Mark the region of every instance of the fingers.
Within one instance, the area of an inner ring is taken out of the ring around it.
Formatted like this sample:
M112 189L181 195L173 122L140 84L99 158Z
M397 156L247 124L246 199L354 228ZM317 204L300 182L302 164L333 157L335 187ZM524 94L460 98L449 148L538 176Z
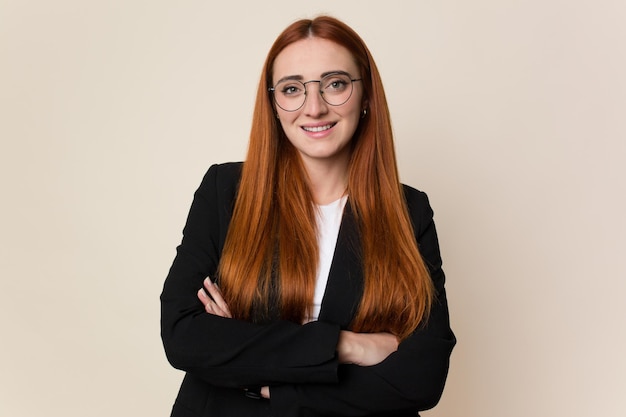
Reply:
M222 308L213 300L211 298L204 289L200 289L197 294L198 298L203 304L206 312L210 314L216 315L222 317L230 318L230 312Z
M224 300L223 296L219 287L215 284L207 277L204 282L204 286L208 291L212 299L223 312L227 313L227 317L231 317L230 311L227 304Z
M229 309L217 285L213 283L208 277L204 282L204 289L200 289L197 294L198 298L204 306L207 313L223 317L230 318L232 317Z

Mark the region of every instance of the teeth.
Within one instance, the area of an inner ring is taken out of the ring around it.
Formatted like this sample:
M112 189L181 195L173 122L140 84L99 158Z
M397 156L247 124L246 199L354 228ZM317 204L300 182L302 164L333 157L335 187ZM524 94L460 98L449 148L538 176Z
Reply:
M303 127L304 130L310 132L319 132L324 131L330 129L333 125L331 124L329 124L324 126L310 127Z

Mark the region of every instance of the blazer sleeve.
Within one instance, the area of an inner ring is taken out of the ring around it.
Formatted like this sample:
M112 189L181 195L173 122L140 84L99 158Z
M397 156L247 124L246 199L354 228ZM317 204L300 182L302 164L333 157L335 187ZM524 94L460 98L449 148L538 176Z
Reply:
M339 365L339 381L337 385L321 384L287 384L270 387L272 407L277 415L286 416L312 415L339 416L389 415L395 412L411 411L416 412L434 407L440 399L447 376L450 356L456 340L450 326L446 295L444 285L445 279L432 210L425 194L405 186L407 201L420 251L429 269L437 294L427 325L419 328L399 345L399 349L377 366L365 367L353 365Z
M161 334L167 358L174 367L201 378L214 385L229 387L241 387L282 383L301 383L305 381L323 383L336 383L338 362L336 356L336 348L340 329L338 325L318 322L301 325L285 321L278 321L265 325L256 324L207 314L196 295L206 277L215 275L228 225L239 174L239 168L230 164L211 166L195 194L183 233L183 238L164 284L161 296Z

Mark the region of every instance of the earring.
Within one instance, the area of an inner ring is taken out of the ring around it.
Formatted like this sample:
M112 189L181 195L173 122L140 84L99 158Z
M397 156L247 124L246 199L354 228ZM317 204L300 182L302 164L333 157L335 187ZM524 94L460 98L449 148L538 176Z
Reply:
M367 113L367 109L363 109L361 117L362 119L366 117Z

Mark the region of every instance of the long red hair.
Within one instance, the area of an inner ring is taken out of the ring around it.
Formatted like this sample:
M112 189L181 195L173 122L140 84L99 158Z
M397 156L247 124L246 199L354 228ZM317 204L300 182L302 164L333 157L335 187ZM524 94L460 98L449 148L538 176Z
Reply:
M244 164L237 197L218 271L220 286L234 318L250 320L262 319L276 302L282 318L302 323L312 305L318 259L315 210L304 167L298 153L286 137L277 119L268 87L272 85L273 63L283 49L294 42L310 37L317 37L335 42L351 52L360 70L367 106L367 116L362 119L351 142L352 150L349 166L348 192L350 205L359 228L362 245L364 276L364 293L350 329L360 332L388 331L403 339L428 318L434 291L428 271L419 253L398 175L390 117L381 79L371 54L362 40L350 27L332 17L322 16L312 20L301 20L292 24L281 33L268 53L258 88L247 157Z

